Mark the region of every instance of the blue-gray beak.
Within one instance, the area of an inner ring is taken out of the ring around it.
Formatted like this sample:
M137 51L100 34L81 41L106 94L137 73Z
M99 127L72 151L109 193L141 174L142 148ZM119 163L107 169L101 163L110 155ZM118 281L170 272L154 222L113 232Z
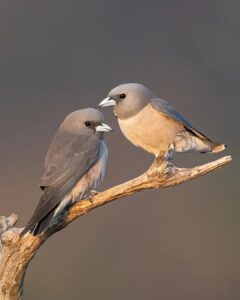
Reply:
M107 132L112 131L112 128L108 125L105 123L101 123L101 124L95 127L95 130L99 132Z
M111 98L112 97L108 97L104 99L98 104L98 106L103 107L112 106L116 105L116 101Z

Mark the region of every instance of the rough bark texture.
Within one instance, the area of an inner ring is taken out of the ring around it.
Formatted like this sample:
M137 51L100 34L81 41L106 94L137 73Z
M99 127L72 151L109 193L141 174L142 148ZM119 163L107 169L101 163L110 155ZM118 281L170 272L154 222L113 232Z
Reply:
M90 201L86 199L73 205L65 215L60 217L56 222L44 235L35 237L30 234L25 235L21 238L18 236L22 229L14 228L18 218L14 213L9 217L0 217L0 300L10 300L22 299L23 285L24 276L29 263L34 256L41 245L54 233L62 229L75 219L80 216L85 214L99 206L106 204L112 201L145 189L162 188L173 186L198 177L223 166L231 161L231 156L227 156L212 162L196 167L187 169L185 168L178 168L172 165L168 154L156 160L146 172L140 176L124 183L113 187L101 193L96 193Z

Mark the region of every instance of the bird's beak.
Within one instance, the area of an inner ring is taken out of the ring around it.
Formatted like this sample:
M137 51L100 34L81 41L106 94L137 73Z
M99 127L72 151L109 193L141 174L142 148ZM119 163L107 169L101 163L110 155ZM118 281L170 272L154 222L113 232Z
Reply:
M114 106L116 105L116 101L111 98L112 97L108 97L104 99L97 105L101 107Z
M112 128L108 125L105 123L101 123L101 124L95 127L96 131L101 132L108 132L112 131Z

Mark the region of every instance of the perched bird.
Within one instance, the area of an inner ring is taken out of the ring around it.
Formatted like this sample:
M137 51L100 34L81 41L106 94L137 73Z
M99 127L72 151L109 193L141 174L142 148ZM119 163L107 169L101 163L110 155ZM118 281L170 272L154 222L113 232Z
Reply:
M56 134L51 144L46 156L43 175L40 182L40 186L44 192L40 200L32 217L21 234L22 235L28 232L34 235L42 234L54 220L56 216L71 206L72 203L80 200L88 194L91 189L94 189L103 178L105 173L108 153L107 147L103 139L103 133L112 130L107 124L103 123L104 118L101 112L95 109L89 108L73 112L66 117Z
M99 103L100 107L110 106L114 106L114 112L118 120L121 131L130 142L137 146L142 148L148 152L153 154L157 157L161 151L166 151L171 147L177 152L181 152L198 151L202 153L209 152L217 153L225 149L225 145L214 142L193 127L189 121L175 110L171 104L166 101L161 99L145 86L137 83L126 83L118 86L111 90L106 98Z

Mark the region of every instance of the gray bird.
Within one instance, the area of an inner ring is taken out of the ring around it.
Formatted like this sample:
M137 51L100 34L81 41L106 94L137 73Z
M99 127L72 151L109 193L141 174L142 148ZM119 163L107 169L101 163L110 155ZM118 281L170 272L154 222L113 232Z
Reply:
M145 86L137 83L128 83L117 86L109 92L108 97L99 103L100 107L110 106L114 106L114 112L118 120L121 131L130 142L137 146L142 148L148 152L158 156L160 152L166 151L171 147L177 152L183 152L198 151L203 153L208 152L212 152L216 153L225 149L225 145L217 143L209 139L203 134L195 129L188 120L176 111L171 104L166 101L161 99Z
M32 217L23 231L21 236L28 232L34 235L42 234L48 227L54 221L55 217L71 206L73 203L82 199L89 193L91 189L94 189L103 178L105 173L108 153L107 147L103 139L103 133L112 130L107 124L103 123L104 118L101 112L95 109L88 108L73 112L66 117L56 134L48 150L44 166L44 172L40 182L40 186L44 192L40 200Z

